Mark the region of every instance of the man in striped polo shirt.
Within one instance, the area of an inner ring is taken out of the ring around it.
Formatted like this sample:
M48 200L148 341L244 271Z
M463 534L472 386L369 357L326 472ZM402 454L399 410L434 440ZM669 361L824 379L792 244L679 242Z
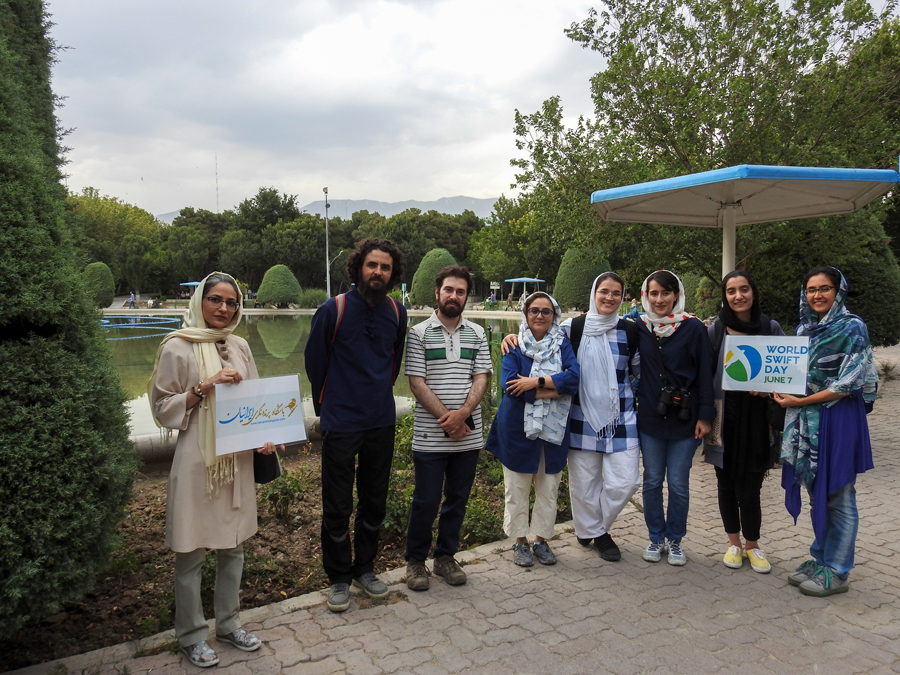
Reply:
M437 541L435 545L433 572L452 585L465 584L466 576L454 558L483 440L480 402L486 390L492 368L485 330L461 317L472 288L472 278L467 268L455 265L443 268L437 275L435 292L438 308L430 318L410 329L407 340L406 374L416 399L413 447L415 482L407 538L407 586L414 591L426 590L429 586L428 572L424 562L431 548L433 523L440 507Z

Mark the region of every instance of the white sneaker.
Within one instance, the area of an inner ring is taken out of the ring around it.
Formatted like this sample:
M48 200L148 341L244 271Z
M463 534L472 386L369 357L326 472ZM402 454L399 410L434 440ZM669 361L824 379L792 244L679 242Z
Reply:
M670 565L677 566L681 566L685 565L687 560L685 555L681 549L680 542L668 541L668 556L667 561Z
M659 562L661 559L661 555L665 550L665 544L661 543L651 542L649 546L644 549L642 556L645 561L652 562Z

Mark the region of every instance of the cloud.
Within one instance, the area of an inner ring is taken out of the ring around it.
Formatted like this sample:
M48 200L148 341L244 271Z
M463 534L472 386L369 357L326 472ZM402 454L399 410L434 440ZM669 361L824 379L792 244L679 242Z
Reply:
M60 113L62 125L77 128L70 138L69 186L76 191L87 184L159 214L186 206L215 209L215 156L219 159L219 208L230 208L265 184L296 195L303 204L318 198L324 185L341 198L395 201L458 195L492 197L508 191L513 174L508 160L517 154L512 131L514 109L532 113L548 97L559 93L568 112L590 113L588 79L599 67L596 56L565 39L562 29L586 16L590 4L576 2L436 0L432 2L307 2L264 1L126 2L99 0L66 3L50 2L56 40L75 48L64 53L54 75L54 91L69 98Z

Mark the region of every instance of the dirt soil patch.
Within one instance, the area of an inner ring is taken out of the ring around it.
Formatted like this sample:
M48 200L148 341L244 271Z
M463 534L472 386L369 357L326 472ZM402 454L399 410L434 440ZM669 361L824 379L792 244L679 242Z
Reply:
M99 576L95 588L79 601L64 604L56 614L29 624L0 643L0 673L153 635L172 627L174 618L173 574L175 554L164 545L167 474L140 475L134 481L133 496L119 531L121 537L106 571ZM287 474L294 481L287 492L301 497L284 508L280 518L273 515L259 487L259 532L245 543L245 562L242 589L242 609L258 607L325 588L328 582L321 565L320 524L320 458L317 452L283 459ZM499 467L493 467L493 481L478 477L474 491L491 515L502 514L502 475L497 486ZM395 534L382 537L382 551L376 559L376 573L404 565L405 538ZM212 553L203 572L204 605L207 617L214 617L212 601L215 571ZM411 486L401 491L411 497ZM468 546L484 542L469 540ZM401 504L395 511L409 507Z
M121 539L105 572L98 577L96 587L79 601L67 603L54 615L30 624L0 643L0 673L156 634L171 627L174 619L173 573L174 553L165 546L166 492L167 474L138 475L135 481L132 498L120 528ZM242 609L258 607L324 588L328 584L321 565L320 524L319 455L311 454L285 458L284 463L289 475L306 475L313 488L290 506L285 518L277 518L268 512L267 504L261 500L259 507L259 532L245 543L245 564L242 588ZM376 559L376 572L391 569L403 563L404 542L401 536L384 538L381 555ZM215 572L214 565L206 564L203 576L205 610L208 617L213 616L212 599Z

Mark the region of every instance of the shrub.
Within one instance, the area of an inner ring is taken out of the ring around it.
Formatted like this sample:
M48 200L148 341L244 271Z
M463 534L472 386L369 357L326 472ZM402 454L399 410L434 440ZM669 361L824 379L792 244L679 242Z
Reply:
M421 306L435 306L435 280L439 271L445 266L456 264L456 261L446 249L436 248L428 252L423 258L413 278L410 290L410 304Z
M106 565L127 502L136 461L129 438L125 395L113 370L82 270L73 264L74 252L63 220L65 192L60 179L53 96L49 82L52 45L42 2L0 3L0 201L0 363L4 364L0 387L0 480L3 494L0 509L0 632L8 636L25 622L51 613L63 602L78 599L92 587L96 576Z
M259 289L257 298L260 305L273 305L277 307L284 307L290 304L299 304L302 294L302 290L295 276L286 265L279 264L272 267L266 272Z
M84 270L84 281L90 298L95 307L100 308L106 308L110 306L114 300L115 290L115 285L112 273L110 269L105 263L99 262L87 264Z
M317 308L329 298L328 293L323 289L305 289L302 293L298 304L300 308L307 309L313 309Z
M298 471L291 473L285 468L281 476L260 488L260 497L268 506L268 512L283 522L290 520L290 509L293 504L302 500L305 493L315 492L315 477L312 470L308 467L303 467Z
M715 283L707 277L703 277L700 281L694 294L694 301L690 310L693 313L702 320L712 317L718 316L721 305L721 294L720 285Z
M554 297L565 312L570 307L582 311L587 311L590 292L594 279L600 274L611 269L609 263L599 249L583 249L573 248L566 251L559 269L554 287Z
M501 514L496 510L482 497L473 491L468 502L460 536L461 541L468 547L472 547L499 540L504 538L502 518Z

